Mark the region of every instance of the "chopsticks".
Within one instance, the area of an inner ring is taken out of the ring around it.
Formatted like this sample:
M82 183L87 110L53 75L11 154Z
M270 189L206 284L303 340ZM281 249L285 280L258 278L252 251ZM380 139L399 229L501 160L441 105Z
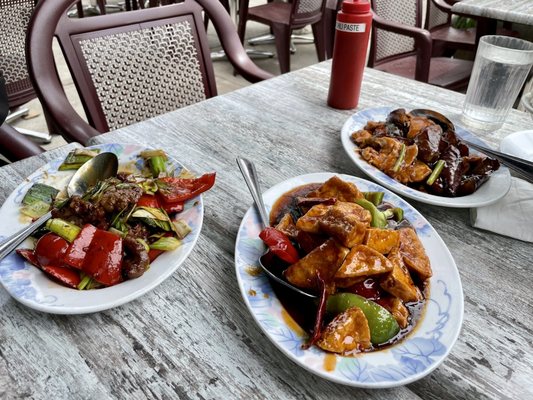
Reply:
M460 139L470 147L496 159L506 166L514 171L515 175L533 184L533 162L517 157L494 150L481 145L479 145L463 139Z

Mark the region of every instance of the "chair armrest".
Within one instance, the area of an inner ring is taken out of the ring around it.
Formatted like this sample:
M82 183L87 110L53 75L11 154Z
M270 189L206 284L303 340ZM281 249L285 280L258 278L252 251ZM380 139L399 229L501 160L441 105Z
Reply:
M381 29L398 34L411 37L415 40L415 45L417 53L415 76L415 80L423 82L428 82L429 78L429 69L431 60L432 48L432 40L430 32L424 29L406 25L396 22L384 19L378 15L372 10L373 16L373 27Z
M452 5L449 1L450 0L428 0L430 1L440 10L447 13L451 13Z
M76 141L85 145L92 137L101 134L80 117L67 98L64 91L53 62L54 58L52 44L58 19L53 17L57 3L48 1L49 2L38 2L28 26L26 42L27 65L32 84L42 104L46 114L52 118L54 124L61 128L61 133L68 142ZM35 18L36 11L41 8L40 18ZM73 4L75 0L67 0Z
M274 75L258 67L250 58L243 47L231 18L223 6L219 1L201 0L197 1L206 11L212 21L214 26L221 41L222 46L226 55L238 73L242 75L248 81L254 83L267 79L272 78Z
M0 146L2 154L10 160L15 161L42 153L44 150L39 146L29 139L25 137L8 124L5 123L0 126Z

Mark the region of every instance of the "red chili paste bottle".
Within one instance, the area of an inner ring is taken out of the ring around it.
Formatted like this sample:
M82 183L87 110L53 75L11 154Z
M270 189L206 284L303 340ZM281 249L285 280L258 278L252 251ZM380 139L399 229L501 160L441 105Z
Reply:
M370 4L368 0L344 0L340 11L337 15L336 27L330 84L327 103L331 107L339 109L354 109L358 103L368 47L369 36L372 24L372 15L370 11Z

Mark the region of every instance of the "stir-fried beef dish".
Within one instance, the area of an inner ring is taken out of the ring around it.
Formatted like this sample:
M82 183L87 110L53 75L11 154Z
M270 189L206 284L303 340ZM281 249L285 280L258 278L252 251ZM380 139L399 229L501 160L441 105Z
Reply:
M36 240L35 249L16 249L19 255L40 269L52 279L70 288L82 290L113 286L127 280L141 277L150 267L151 263L163 252L174 250L181 246L181 241L193 230L178 216L185 208L186 203L212 187L215 181L215 173L208 173L197 178L191 177L189 172L183 169L178 176L173 176L175 171L171 164L167 166L167 156L163 150L145 150L138 155L143 160L144 168L135 173L121 172L112 177L99 181L83 194L64 198L57 197L60 189L41 183L34 184L24 197L21 213L35 220L51 210L52 217L35 235ZM85 149L75 149L61 165L60 170L77 169L91 158L96 156L97 152Z
M362 130L354 132L351 136L354 143L359 147L362 158L399 182L427 193L449 197L465 196L472 193L479 188L500 165L498 161L489 157L469 154L469 149L451 128L439 123L433 119L424 116L412 115L404 109L398 109L391 112L383 122L369 121Z
M265 266L294 286L317 295L318 300L310 299L282 286L275 289L281 303L298 324L311 334L306 346L315 345L326 351L346 355L376 350L398 342L410 332L420 318L429 289L429 279L432 275L430 261L415 230L403 216L403 210L383 200L383 192L361 192L356 185L335 176L322 184L303 185L284 194L274 205L270 217L271 227L265 228L260 235L271 251L261 258Z

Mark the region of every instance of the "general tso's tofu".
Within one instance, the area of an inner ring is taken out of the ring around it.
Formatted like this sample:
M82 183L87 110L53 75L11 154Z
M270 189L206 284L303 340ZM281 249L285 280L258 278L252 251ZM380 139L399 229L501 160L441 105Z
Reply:
M388 229L372 228L367 229L364 244L377 251L382 254L387 254L394 248L399 247L399 231L395 230Z
M353 202L357 199L361 199L365 197L359 190L354 183L344 181L337 176L333 176L333 177L326 181L324 184L314 191L310 192L307 197L331 198L335 198L339 201L349 202Z
M321 276L327 283L332 281L332 279L344 259L350 250L339 244L333 238L328 240L291 266L285 272L285 277L289 282L298 287L316 289L316 276L318 270Z
M409 273L403 262L398 250L396 249L389 254L388 258L393 266L392 271L383 277L383 278L380 282L380 286L389 293L405 302L412 302L421 300L423 298L421 293L417 286L413 282Z
M309 253L317 247L324 243L324 242L330 238L324 235L314 234L302 231L303 230L298 230L296 241L301 249L305 254Z
M392 271L393 267L389 260L380 253L373 249L365 245L357 245L352 248L335 275L335 278L351 278L376 275L386 273Z
M352 307L335 317L325 328L321 337L316 344L321 348L327 351L342 354L354 353L371 347L370 337L370 331L367 320L362 310L357 307Z
M363 242L366 230L369 226L372 218L370 212L362 207L355 203L343 202L337 202L335 205L331 206L325 214L320 217L318 222L320 231L335 238L343 245L350 248L358 244Z
M298 233L298 229L297 229L292 217L290 213L286 213L282 218L276 226L275 228L280 231L284 233L287 236L292 239L296 239Z
M406 328L409 323L409 311L407 308L399 298L395 297L384 298L382 297L379 304L385 308L389 312L390 312L400 327L402 329Z
M417 273L423 281L424 280L432 276L432 272L429 259L425 251L423 246L414 230L410 228L403 228L399 230L400 234L400 253L403 258L403 260L408 269Z
M335 277L334 279L334 283L336 288L348 288L358 283L360 283L367 279L366 277L345 278L339 278Z
M328 211L331 205L318 204L313 206L309 211L297 220L296 224L296 228L305 232L312 233L319 233L320 231L319 222L322 218Z

